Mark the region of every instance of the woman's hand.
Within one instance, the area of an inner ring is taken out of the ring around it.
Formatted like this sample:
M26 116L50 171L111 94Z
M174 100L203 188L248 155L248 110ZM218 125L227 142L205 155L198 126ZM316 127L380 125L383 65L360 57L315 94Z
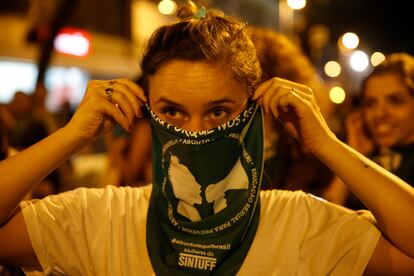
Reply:
M347 144L361 153L367 156L374 148L374 143L370 137L366 133L363 121L362 111L358 110L348 115L345 121L345 125L347 136Z
M126 79L118 79L110 81L94 80L89 82L83 99L76 112L68 125L74 133L87 140L92 140L102 134L112 129L118 122L126 131L130 131L134 123L135 117L143 117L141 107L146 100L143 89L133 82Z
M322 115L311 88L300 84L279 78L273 78L261 84L255 92L252 99L258 102L264 109L266 115L270 113L282 123L289 133L302 142L306 148L315 154L319 153L326 143L335 136L328 127Z

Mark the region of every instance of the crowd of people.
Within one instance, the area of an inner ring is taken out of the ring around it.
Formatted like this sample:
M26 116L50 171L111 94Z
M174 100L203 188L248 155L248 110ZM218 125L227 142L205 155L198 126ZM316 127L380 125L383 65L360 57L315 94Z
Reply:
M294 43L281 33L244 24L213 9L207 10L188 3L178 11L178 22L158 28L149 40L141 63L142 75L137 81L123 79L90 81L82 101L75 113L62 123L44 107L45 87L39 83L32 97L19 91L10 104L0 106L1 134L0 191L0 265L22 266L28 275L42 270L46 274L81 275L236 275L356 275L367 274L408 275L414 273L414 222L406 219L414 212L414 169L410 166L414 160L414 57L404 53L391 54L367 76L362 85L359 104L345 120L346 141L340 141L330 127L330 119L334 114L327 96L327 87L309 60ZM94 188L85 188L74 178L70 157L98 140L104 143L107 165L101 172L103 181Z

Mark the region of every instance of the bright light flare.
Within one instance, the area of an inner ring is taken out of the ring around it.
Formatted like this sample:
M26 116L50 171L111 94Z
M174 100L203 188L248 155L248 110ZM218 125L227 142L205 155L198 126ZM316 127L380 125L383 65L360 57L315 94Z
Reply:
M351 56L350 60L350 64L352 69L358 72L361 72L367 69L369 64L369 59L366 53L362 52L364 51L355 51Z
M374 66L376 66L383 62L385 59L385 55L383 53L379 52L374 52L371 56L371 64Z
M165 15L171 15L175 13L177 8L177 5L175 1L169 0L163 0L159 2L158 7L159 12Z
M79 30L70 28L63 28L56 37L54 41L54 48L57 52L76 56L81 57L88 55L90 48L90 35L84 31Z
M336 104L340 104L343 103L346 97L346 93L345 93L344 89L339 86L335 86L331 88L329 92L329 97L332 102Z
M344 34L341 39L341 42L344 47L348 49L354 49L358 47L359 43L359 38L356 34L351 32L348 32Z
M341 71L341 66L338 62L334 61L329 61L325 64L324 69L324 71L327 76L332 77L336 77L340 75Z
M304 8L306 5L306 0L287 0L287 2L288 6L292 9L297 10Z

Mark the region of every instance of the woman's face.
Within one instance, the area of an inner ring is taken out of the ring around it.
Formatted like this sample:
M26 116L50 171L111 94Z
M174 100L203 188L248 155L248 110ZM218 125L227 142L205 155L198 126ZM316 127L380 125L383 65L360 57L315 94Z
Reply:
M372 77L367 82L363 97L363 107L365 122L376 144L381 147L389 147L399 145L403 145L414 142L414 98L400 76L395 73L388 73L381 75Z
M149 102L152 110L161 118L165 121L173 125L189 131L200 131L210 129L218 126L232 119L241 113L247 106L248 98L248 94L245 88L235 79L231 77L228 71L217 65L205 62L193 62L177 60L169 62L165 65L149 79Z

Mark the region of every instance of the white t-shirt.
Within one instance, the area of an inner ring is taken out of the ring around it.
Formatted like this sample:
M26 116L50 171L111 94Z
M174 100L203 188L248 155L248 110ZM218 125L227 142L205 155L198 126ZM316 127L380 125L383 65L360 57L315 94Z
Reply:
M146 242L146 225L147 211L152 185L143 188L117 187L110 186L100 189L90 189L82 188L49 197L42 200L22 202L21 207L33 247L45 274L62 275L154 275L147 251ZM283 276L294 275L361 275L369 260L381 233L369 221L354 212L301 192L273 190L261 192L261 209L259 226L253 243L238 275L279 275ZM25 268L30 276L30 269Z

